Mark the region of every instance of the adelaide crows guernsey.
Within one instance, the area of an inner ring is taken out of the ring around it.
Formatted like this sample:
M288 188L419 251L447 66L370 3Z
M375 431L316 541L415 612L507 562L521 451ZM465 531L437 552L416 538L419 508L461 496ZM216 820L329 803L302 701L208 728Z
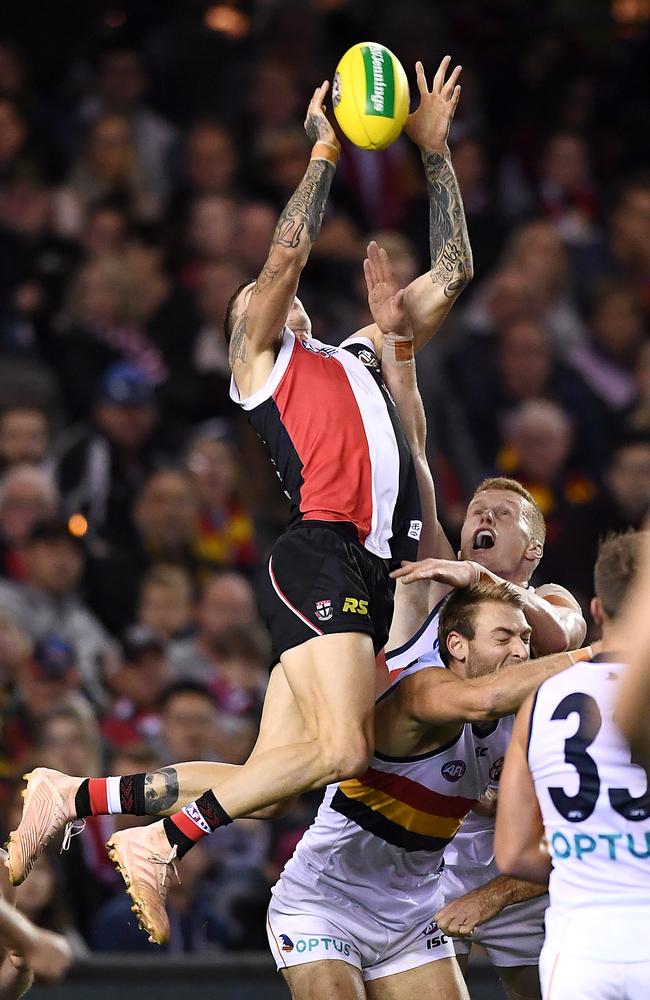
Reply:
M273 892L281 893L283 880L292 885L308 883L322 891L348 897L356 905L378 915L387 928L397 930L409 925L417 908L431 906L444 851L460 827L461 821L482 795L490 781L490 773L503 756L507 739L498 720L487 733L480 734L466 723L451 742L429 753L403 758L389 757L376 751L366 772L360 778L329 785L315 820L298 845ZM424 659L403 671L395 684L416 671L436 665Z
M421 530L421 514L413 461L393 402L383 383L380 365L371 340L351 337L338 348L312 339L300 340L286 327L276 362L264 387L242 400L232 379L230 397L248 413L249 420L264 444L291 505L292 523L303 519L351 523L356 529L359 542L375 555L393 561L415 558Z
M606 962L650 961L650 795L646 770L632 762L630 749L613 719L620 676L625 666L599 658L595 661L579 664L545 681L538 690L531 714L528 753L528 761L542 815L548 847L553 863L549 886L550 906L546 915L547 940L563 952Z

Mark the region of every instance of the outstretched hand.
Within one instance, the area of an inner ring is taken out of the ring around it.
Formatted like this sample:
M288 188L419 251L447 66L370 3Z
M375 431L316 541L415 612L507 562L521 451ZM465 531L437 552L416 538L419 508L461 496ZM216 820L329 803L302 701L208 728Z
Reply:
M426 579L432 580L457 588L464 588L478 582L480 576L486 572L483 568L471 561L460 560L460 561L429 558L415 562L402 562L401 567L390 573L391 577L407 584Z
M433 79L431 90L428 89L424 68L421 62L416 62L416 76L420 99L419 107L409 116L405 129L407 135L423 150L443 152L446 148L447 137L461 93L461 87L457 82L462 69L460 65L456 66L445 82L445 77L451 62L451 56L444 56Z
M391 334L411 340L413 336L404 300L404 291L399 288L386 250L378 246L373 240L367 247L367 255L363 265L368 294L368 304L375 323L383 334Z
M322 85L315 90L307 109L304 127L308 138L313 146L317 141L328 142L340 150L340 145L333 128L326 115L323 104L329 88L329 81L325 80Z

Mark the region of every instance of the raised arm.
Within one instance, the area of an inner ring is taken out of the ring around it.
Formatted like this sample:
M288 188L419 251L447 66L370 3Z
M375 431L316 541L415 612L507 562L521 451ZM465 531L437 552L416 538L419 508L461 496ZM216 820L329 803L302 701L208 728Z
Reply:
M563 650L577 650L586 633L586 625L579 604L566 589L555 585L545 585L536 591L504 580L474 561L431 558L412 563L404 563L400 569L394 571L391 576L404 585L415 584L419 586L422 580L436 581L439 587L465 587L482 581L505 582L518 593L524 604L523 611L533 632L532 645L539 656Z
M368 247L364 267L369 307L381 336L382 375L395 404L414 462L422 513L422 530L417 555L422 559L432 556L453 558L453 552L438 521L435 490L426 454L426 416L418 386L413 348L413 333L404 304L404 292L398 288L388 254L372 241ZM398 583L396 590L394 611L387 649L397 648L412 637L425 619L429 610L429 582L423 582L409 589Z
M246 377L246 367L253 365L260 354L273 353L295 297L299 279L313 244L318 236L340 149L335 134L324 113L323 104L329 85L326 80L315 92L309 105L305 122L306 133L313 146L310 160L304 176L279 218L266 262L252 289L246 306L235 323L230 341L229 354L231 368L241 392L240 380Z
M406 288L406 303L415 338L415 350L421 348L439 328L457 297L473 278L473 264L463 205L447 142L449 128L460 97L460 87L457 82L461 71L460 65L455 68L445 83L445 76L452 59L445 55L436 73L429 91L422 63L416 63L417 83L420 95L420 106L409 118L405 131L420 149L425 172L429 202L431 270L416 279Z
M650 518L645 524L641 558L632 592L617 629L618 637L615 648L621 651L621 656L629 665L622 678L615 717L617 723L632 746L635 760L650 770L650 547Z

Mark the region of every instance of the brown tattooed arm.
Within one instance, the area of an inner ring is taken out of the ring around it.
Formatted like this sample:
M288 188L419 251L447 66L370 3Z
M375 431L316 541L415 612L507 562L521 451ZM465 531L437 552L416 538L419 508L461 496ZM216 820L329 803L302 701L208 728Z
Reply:
M442 60L429 91L421 62L416 67L420 106L409 118L406 128L407 135L420 147L425 172L429 202L431 270L413 281L406 290L406 302L414 333L416 350L423 346L438 329L458 296L473 277L472 254L467 231L463 205L447 142L448 131L460 96L460 86L456 84L462 68L457 65L445 83L445 76L450 64L450 56Z
M319 235L326 203L334 175L339 153L339 146L335 134L324 113L323 102L329 86L326 82L314 92L305 121L305 130L313 146L310 162L300 183L281 214L274 232L267 260L255 283L245 312L236 325L231 337L229 355L232 370L236 375L238 366L249 362L262 353L273 348L284 325L295 296L300 275L307 261L311 247Z

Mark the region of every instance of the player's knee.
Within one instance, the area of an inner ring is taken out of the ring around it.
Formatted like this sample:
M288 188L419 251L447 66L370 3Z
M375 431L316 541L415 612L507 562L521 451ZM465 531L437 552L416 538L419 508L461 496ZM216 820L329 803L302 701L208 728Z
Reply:
M369 764L373 749L370 739L362 732L353 733L347 732L344 736L330 741L326 753L327 768L329 773L328 781L338 781L358 777L365 772Z

